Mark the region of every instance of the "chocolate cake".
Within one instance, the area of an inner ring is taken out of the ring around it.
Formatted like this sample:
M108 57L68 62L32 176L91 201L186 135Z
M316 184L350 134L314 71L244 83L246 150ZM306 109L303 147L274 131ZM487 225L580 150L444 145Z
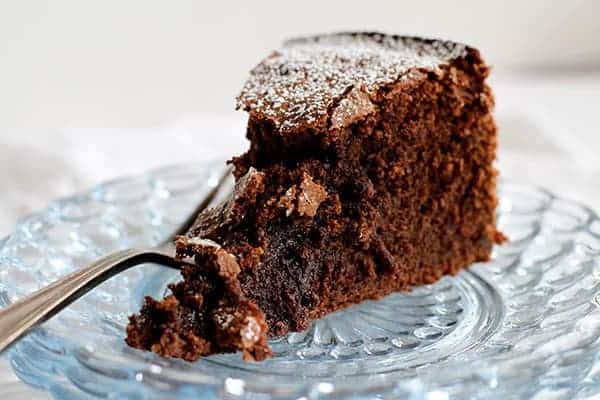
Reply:
M496 126L492 117L493 96L485 81L489 71L477 50L459 43L373 33L343 33L290 40L255 67L238 98L238 107L249 113L247 133L251 149L233 160L236 188L228 201L199 215L193 230L176 241L178 258L195 261L182 267L183 281L171 286L172 294L159 301L147 298L140 313L130 318L127 341L131 346L189 360L216 353L242 350L246 360L262 360L271 354L267 338L306 329L313 320L342 307L436 281L477 261L488 261L493 244L504 239L495 226L495 177Z

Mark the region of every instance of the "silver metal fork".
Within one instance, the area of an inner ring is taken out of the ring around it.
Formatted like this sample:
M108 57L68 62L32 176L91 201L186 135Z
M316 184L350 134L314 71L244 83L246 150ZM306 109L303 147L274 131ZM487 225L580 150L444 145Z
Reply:
M207 208L221 190L231 173L232 169L228 167L216 184L198 206L174 232L158 245L152 248L144 249L126 249L114 252L68 275L24 298L19 300L5 308L0 310L0 354L35 326L47 320L92 289L113 276L129 268L144 263L154 263L178 269L183 263L175 259L175 249L174 242L175 236L183 234L189 230L194 222L198 213Z

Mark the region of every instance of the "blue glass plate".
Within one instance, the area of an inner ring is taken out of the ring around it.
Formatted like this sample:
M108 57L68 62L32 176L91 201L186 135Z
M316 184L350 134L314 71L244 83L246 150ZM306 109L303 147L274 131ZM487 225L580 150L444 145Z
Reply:
M137 311L144 295L163 296L167 284L177 279L177 272L154 265L141 265L104 283L17 344L8 355L17 376L31 384L48 390L58 399L114 398L149 399L246 398L250 399L393 398L435 400L473 398L519 398L588 399L600 394L600 343L600 222L594 211L534 187L503 183L500 188L499 226L511 239L509 243L494 250L494 262L473 265L469 270L409 293L394 294L376 302L370 301L330 315L314 323L308 331L271 341L276 356L262 363L243 363L239 354L214 356L192 363L163 358L127 347L123 340L128 315ZM168 233L215 183L223 167L222 161L195 165L179 165L103 184L86 193L54 202L47 210L23 220L12 235L0 242L0 303L6 305L114 249L153 245Z

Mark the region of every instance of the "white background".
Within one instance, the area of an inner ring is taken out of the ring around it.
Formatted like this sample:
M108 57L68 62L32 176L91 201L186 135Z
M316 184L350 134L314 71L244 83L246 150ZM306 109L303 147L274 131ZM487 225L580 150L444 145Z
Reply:
M175 0L56 0L52 1L0 0L0 127L131 127L154 126L187 114L232 112L234 98L250 68L284 39L292 35L348 29L375 30L448 38L466 42L481 49L498 74L526 68L584 70L600 65L600 2L593 0L515 0L493 1L372 0L232 1Z
M70 195L100 181L170 163L229 155L243 151L246 145L243 137L244 115L233 111L233 100L249 68L286 37L296 34L347 29L369 29L451 38L475 45L494 68L491 82L497 98L497 119L500 130L499 165L503 178L544 185L564 197L576 199L600 210L600 21L600 2L592 0L570 1L506 1L502 2L464 1L260 1L88 1L84 0L18 1L0 0L0 237L9 233L19 216L42 208L55 197ZM45 398L43 394L24 388L0 361L0 393L12 393L6 399Z

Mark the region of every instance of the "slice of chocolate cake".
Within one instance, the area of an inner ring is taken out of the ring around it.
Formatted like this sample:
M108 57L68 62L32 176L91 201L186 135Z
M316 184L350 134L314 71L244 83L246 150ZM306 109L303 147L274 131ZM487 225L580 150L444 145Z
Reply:
M131 318L127 341L132 346L190 360L218 352L243 351L246 359L260 360L271 355L266 338L306 329L312 320L348 305L435 281L446 274L454 274L474 262L488 260L493 244L503 240L495 227L495 172L496 128L492 117L493 97L485 81L489 71L476 49L452 42L369 33L344 33L291 40L254 68L238 99L238 106L249 113L247 136L251 144L249 151L233 160L237 182L235 192L227 202L200 215L193 230L176 242L179 257L196 259L182 270L183 281L171 287L172 294L160 302L148 298L140 314Z

